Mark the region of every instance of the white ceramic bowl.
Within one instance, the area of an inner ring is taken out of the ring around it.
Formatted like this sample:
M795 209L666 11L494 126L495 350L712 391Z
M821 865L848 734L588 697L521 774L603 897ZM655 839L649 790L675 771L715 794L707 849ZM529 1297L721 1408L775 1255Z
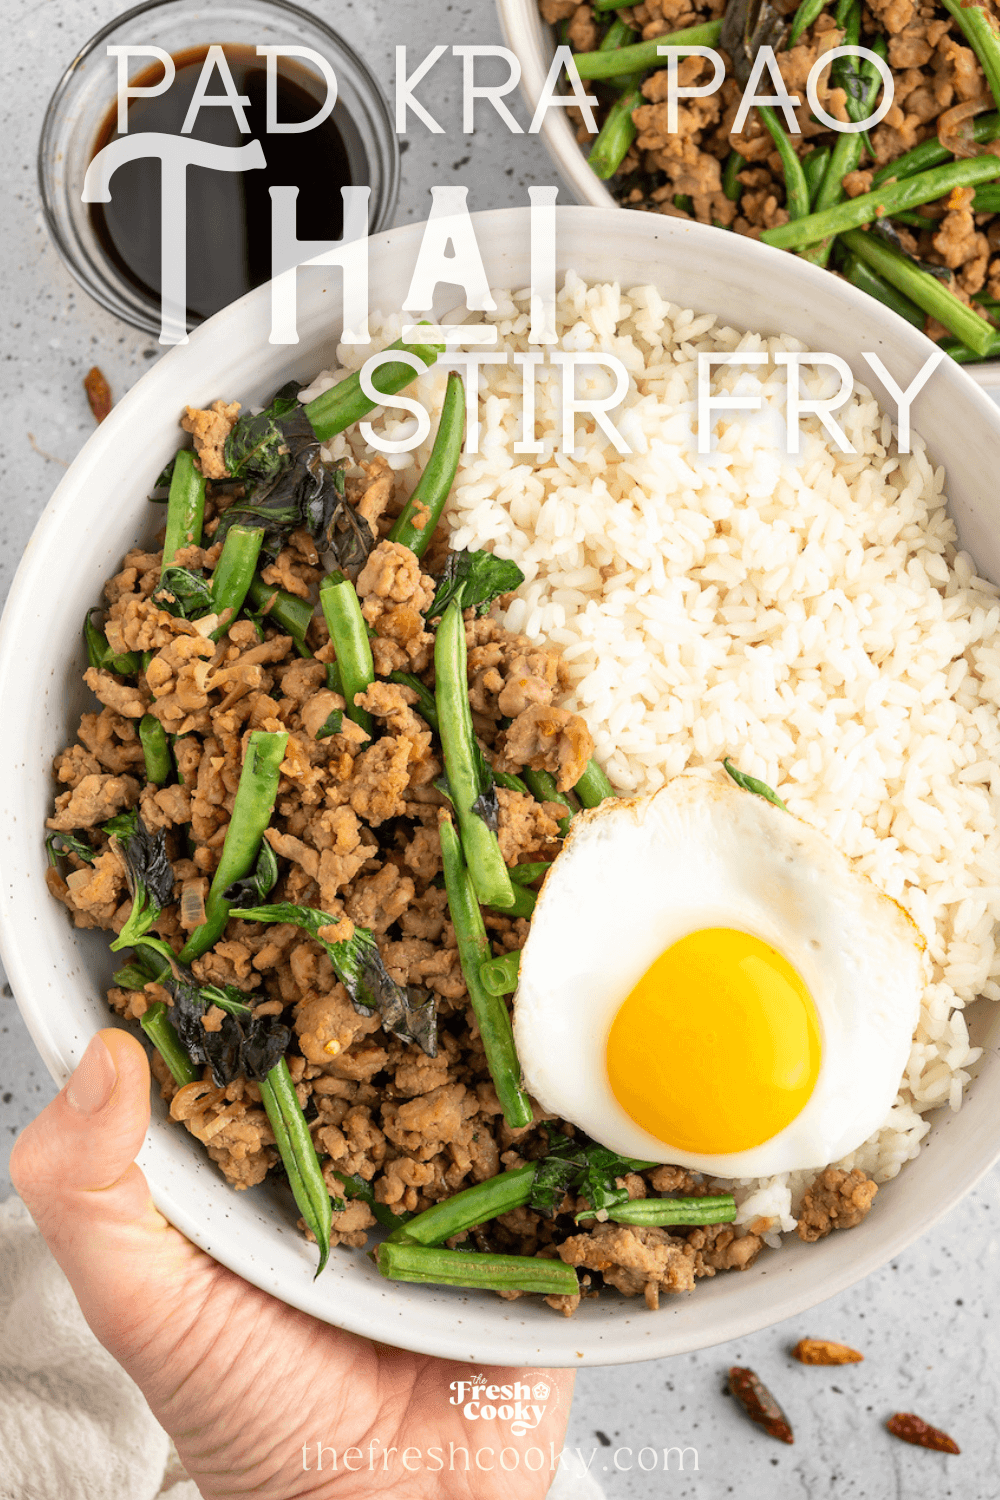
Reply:
M520 87L528 107L529 117L533 115L555 50L554 29L542 20L537 0L496 0L499 19L508 45L518 58L522 68ZM607 209L621 208L603 181L596 176L587 163L585 152L576 140L575 129L561 108L548 110L540 132L554 162L579 203ZM1000 400L1000 359L967 366L968 374L983 388L995 392Z
M4 961L23 1015L53 1078L63 1084L91 1036L111 1018L103 996L113 966L104 933L76 931L44 886L43 828L53 793L51 756L71 738L85 699L80 623L125 551L159 524L145 496L177 443L179 410L220 397L259 401L291 377L305 379L332 359L340 322L339 272L310 272L299 279L299 346L269 345L269 291L264 286L210 320L142 377L89 440L57 489L27 548L0 628L0 699L9 731L0 741L0 784L6 789L0 918ZM167 1121L157 1096L141 1160L158 1206L187 1236L244 1277L314 1316L393 1344L479 1363L571 1365L623 1363L695 1349L741 1335L802 1311L850 1285L895 1255L956 1203L1000 1153L1000 1060L990 1044L961 1113L939 1117L921 1154L881 1194L863 1225L807 1248L794 1241L741 1274L720 1275L654 1312L614 1294L585 1303L570 1321L530 1298L508 1303L488 1295L386 1282L362 1252L339 1250L314 1284L314 1252L298 1234L288 1199L278 1190L231 1191L190 1135ZM875 350L904 387L926 357L926 341L907 324L837 279L778 251L669 218L565 207L558 217L558 261L589 279L619 279L626 285L654 281L672 302L716 311L737 326L796 335L811 349L836 351L868 382L860 351ZM1000 440L1000 413L959 367L945 361L914 404L913 423L949 472L949 489L963 541L988 576L1000 577L1000 532L992 482ZM490 283L498 287L523 287L529 280L528 210L507 209L475 216ZM401 305L423 226L385 232L371 241L372 305L387 312ZM972 1018L977 1041L997 1040L999 1012Z

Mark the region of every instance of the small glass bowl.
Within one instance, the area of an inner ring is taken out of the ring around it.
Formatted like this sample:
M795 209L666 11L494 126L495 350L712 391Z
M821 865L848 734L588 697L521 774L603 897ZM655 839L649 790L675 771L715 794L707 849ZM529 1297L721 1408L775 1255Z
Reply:
M67 68L47 107L39 144L38 173L43 209L50 234L67 268L84 289L112 314L147 332L159 334L161 322L160 304L125 278L100 245L87 204L82 201L83 182L99 132L116 97L117 59L106 54L107 45L158 46L172 55L209 44L307 46L327 58L337 75L338 97L332 118L340 129L352 163L354 180L371 186L369 233L374 234L390 225L399 194L400 154L387 101L370 70L338 34L287 0L215 0L207 7L194 0L149 0L111 22L88 41Z

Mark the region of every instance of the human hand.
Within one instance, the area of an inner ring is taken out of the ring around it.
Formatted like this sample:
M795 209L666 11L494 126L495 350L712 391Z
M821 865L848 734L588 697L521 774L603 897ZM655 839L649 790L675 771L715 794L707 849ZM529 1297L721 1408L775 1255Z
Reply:
M206 1500L252 1495L260 1500L344 1500L398 1496L411 1500L540 1500L554 1478L549 1456L560 1452L572 1393L573 1373L492 1367L484 1371L488 1384L535 1383L541 1376L552 1391L539 1427L517 1437L499 1417L485 1430L449 1401L451 1381L469 1380L471 1367L389 1348L320 1323L247 1283L186 1240L155 1208L136 1160L149 1120L149 1067L141 1043L124 1031L108 1028L93 1039L68 1084L20 1137L11 1158L11 1178L69 1281L94 1334L136 1381ZM535 1474L522 1461L529 1449L542 1450L545 1462ZM325 1446L323 1471L316 1471L318 1442ZM507 1450L507 1471L500 1469L500 1450Z

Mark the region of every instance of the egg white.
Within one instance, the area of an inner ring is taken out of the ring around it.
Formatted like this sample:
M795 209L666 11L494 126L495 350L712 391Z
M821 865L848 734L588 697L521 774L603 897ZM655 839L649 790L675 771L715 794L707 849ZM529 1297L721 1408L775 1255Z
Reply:
M825 1166L854 1150L883 1124L896 1097L908 1057L925 981L924 940L911 920L820 833L760 797L736 787L684 774L650 797L610 802L574 818L568 839L544 882L523 953L514 1005L514 1035L526 1087L539 1103L620 1154L679 1165L725 1177L756 1177ZM691 932L715 926L744 930L771 945L797 969L816 1004L823 1052L814 1091L797 1117L768 1141L740 1153L702 1155L671 1148L637 1124L616 1100L606 1073L606 1042L614 1017L638 980L665 949Z

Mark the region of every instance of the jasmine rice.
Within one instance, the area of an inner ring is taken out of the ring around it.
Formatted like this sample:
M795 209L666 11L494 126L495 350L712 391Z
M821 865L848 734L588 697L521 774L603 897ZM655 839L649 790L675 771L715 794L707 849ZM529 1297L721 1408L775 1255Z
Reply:
M978 577L946 512L945 478L914 433L911 455L897 453L891 421L863 385L835 415L856 453L841 453L815 416L803 417L799 455L786 452L786 369L775 365L717 370L713 388L763 396L762 411L718 414L710 455L698 455L694 433L698 352L803 350L797 340L741 333L701 314L669 305L653 287L588 286L570 272L557 301L560 347L612 353L629 369L629 393L612 418L633 452L621 456L589 418L578 417L575 453L561 453L561 371L542 365L536 372L536 430L543 452L522 454L521 369L510 362L480 371L480 453L464 455L447 513L454 547L487 547L518 563L527 579L503 620L508 628L560 647L574 679L565 705L585 717L610 780L623 792L650 793L682 771L718 778L723 757L777 788L791 812L823 832L916 921L927 941L932 971L899 1096L882 1129L837 1166L862 1168L881 1184L918 1152L933 1107L958 1107L980 1048L971 1046L962 1008L980 996L999 999L1000 814L1000 589ZM736 1184L740 1223L771 1216L771 1243L790 1228L811 1171ZM497 353L528 352L528 292L496 292ZM413 453L387 454L402 493L411 490L430 453L431 437ZM341 345L341 371L321 375L302 397L309 399L364 362L373 346ZM447 367L439 364L412 388L437 425ZM412 419L390 409L372 422L376 433L398 439L412 431ZM613 388L610 373L595 366L578 374L578 390L604 396ZM326 455L371 458L374 452L354 433L334 439ZM831 371L804 368L806 393L829 397L837 388ZM371 319L374 348L398 338L404 318Z

